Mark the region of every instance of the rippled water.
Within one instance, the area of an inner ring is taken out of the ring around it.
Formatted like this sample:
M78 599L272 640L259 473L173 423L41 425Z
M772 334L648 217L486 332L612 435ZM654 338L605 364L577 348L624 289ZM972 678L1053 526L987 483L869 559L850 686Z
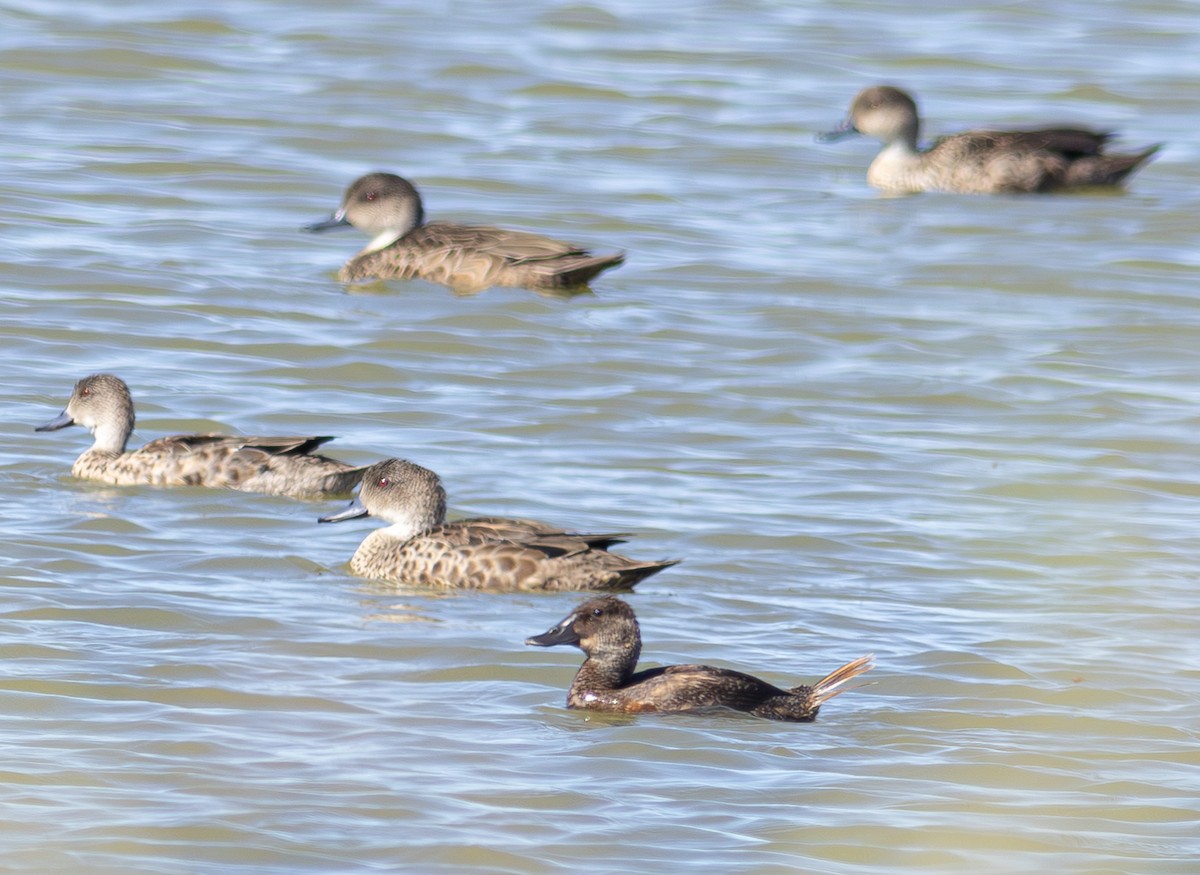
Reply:
M380 1L157 4L23 1L0 12L3 399L0 832L5 871L116 873L483 871L928 872L1193 873L1200 858L1200 684L1196 622L1200 320L1198 233L1200 35L1193 3L932 4L919 16L903 3L456 3L445 9ZM370 525L315 526L331 505L215 491L103 488L68 476L86 433L31 431L60 410L75 378L102 369L123 375L139 403L138 441L185 430L339 434L334 454L356 463L402 454L443 474L455 512L530 515L585 529L632 531L632 556L687 559L634 594L650 662L703 661L751 669L781 684L809 680L866 651L879 655L872 685L830 702L815 725L784 725L731 714L618 719L567 712L562 702L580 655L522 647L575 604L574 595L425 594L356 580L344 564ZM878 197L863 181L872 143L814 144L862 85L891 80L917 91L931 135L969 126L1087 121L1123 132L1123 145L1169 144L1124 195L1042 198ZM628 253L628 263L573 299L500 288L467 298L419 281L342 288L333 275L362 242L356 235L308 237L298 227L328 213L351 178L369 169L395 169L420 183L432 216L501 222Z

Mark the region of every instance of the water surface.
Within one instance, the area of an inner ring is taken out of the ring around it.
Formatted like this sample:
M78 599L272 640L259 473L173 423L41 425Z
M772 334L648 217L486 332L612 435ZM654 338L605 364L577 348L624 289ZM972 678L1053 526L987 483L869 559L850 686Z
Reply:
M366 0L341 3L75 4L13 3L0 16L3 422L0 731L0 843L8 872L175 873L658 871L684 861L695 871L1193 873L1200 853L1200 676L1195 623L1200 392L1197 213L1200 38L1189 2L1086 4L933 5L920 18L904 3L459 3L445 9ZM185 430L339 434L329 452L356 463L402 454L442 474L455 512L528 515L583 529L631 532L630 555L687 560L638 587L647 662L701 661L750 669L782 685L813 679L865 651L879 656L873 684L832 701L813 726L777 724L734 714L619 719L568 712L562 703L579 654L521 646L572 608L574 595L433 594L358 581L344 564L372 523L315 526L334 505L203 490L115 489L70 478L85 432L32 433L60 410L75 379L98 370L123 375L139 403L138 442ZM1169 144L1123 195L1039 198L879 197L864 184L872 143L815 144L861 86L883 80L915 90L932 136L967 126L1085 121L1122 132L1122 145ZM432 216L498 222L628 253L628 263L569 299L501 288L465 298L424 282L339 286L334 273L363 240L297 230L330 211L351 178L385 168L417 180Z

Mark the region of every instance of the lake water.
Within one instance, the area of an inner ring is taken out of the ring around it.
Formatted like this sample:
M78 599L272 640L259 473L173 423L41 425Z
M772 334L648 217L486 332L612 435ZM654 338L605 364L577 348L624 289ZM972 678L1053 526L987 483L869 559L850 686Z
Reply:
M0 867L11 873L595 872L828 873L1192 873L1200 871L1200 227L1200 9L1186 0L980 4L698 2L407 3L382 0L181 4L15 0L0 13L0 301L3 513L0 517ZM527 515L586 530L631 532L631 556L686 559L629 597L642 620L647 664L700 661L738 667L790 686L874 651L873 684L831 701L814 725L788 725L731 713L610 719L564 709L579 652L523 647L577 603L577 595L438 594L375 585L350 576L345 562L374 522L316 526L338 504L203 490L116 489L73 480L69 465L89 442L84 431L32 432L61 409L76 378L100 370L125 377L139 407L138 443L182 430L338 434L330 454L358 463L404 455L443 475L454 512ZM864 184L873 142L816 143L863 85L900 83L918 94L931 136L970 126L1085 122L1122 132L1121 145L1169 144L1122 195L882 198ZM496 288L468 298L420 281L341 287L334 273L366 238L298 231L333 210L347 182L373 168L398 171L420 184L430 215L524 227L629 256L575 298Z

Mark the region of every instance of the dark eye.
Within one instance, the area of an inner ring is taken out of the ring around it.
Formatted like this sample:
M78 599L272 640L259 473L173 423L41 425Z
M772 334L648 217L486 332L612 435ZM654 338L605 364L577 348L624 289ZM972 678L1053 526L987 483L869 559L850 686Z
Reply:
M604 615L604 610L601 608L593 608L592 615L596 617L600 617Z

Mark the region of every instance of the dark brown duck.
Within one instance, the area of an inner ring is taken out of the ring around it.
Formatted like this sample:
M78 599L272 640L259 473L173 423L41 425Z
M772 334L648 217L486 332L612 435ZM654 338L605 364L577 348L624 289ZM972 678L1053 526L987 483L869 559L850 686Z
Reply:
M625 261L622 253L594 255L579 246L528 232L480 225L466 225L442 221L426 223L421 196L410 181L391 173L375 172L361 177L349 186L340 206L330 219L304 226L314 232L351 225L373 237L370 243L342 267L338 276L344 283L372 279L423 279L469 293L496 286L560 289L584 286L598 274Z
M567 695L567 707L621 713L672 712L721 707L747 712L763 718L799 722L814 722L822 704L845 690L844 684L868 671L874 663L870 654L843 665L811 686L801 685L784 690L748 674L725 668L691 664L675 665L635 671L641 650L640 630L634 613L628 604L612 595L588 600L546 633L526 639L525 644L544 647L566 644L578 646L586 655Z

